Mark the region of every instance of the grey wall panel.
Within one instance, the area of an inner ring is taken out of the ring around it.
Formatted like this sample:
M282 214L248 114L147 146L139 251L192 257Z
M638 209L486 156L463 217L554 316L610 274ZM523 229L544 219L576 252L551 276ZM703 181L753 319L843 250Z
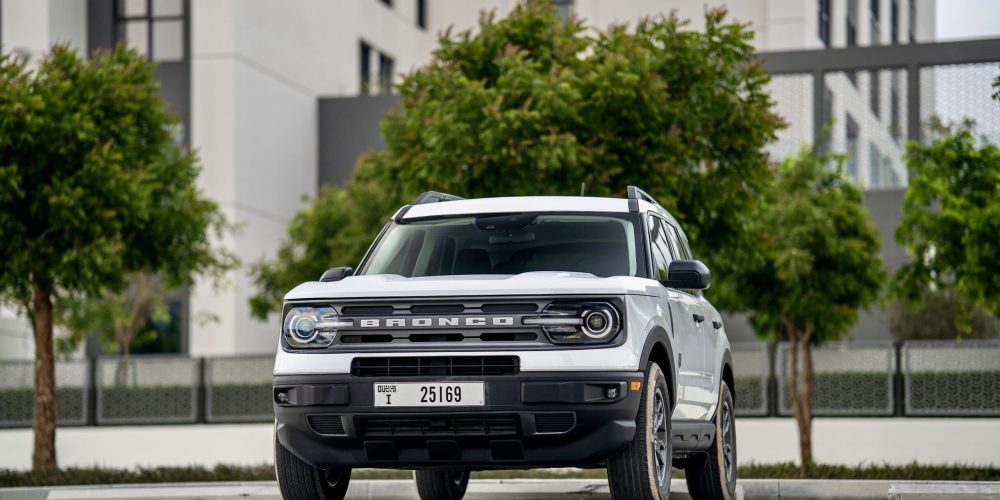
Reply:
M396 107L400 100L398 95L381 95L338 98L320 98L319 103L319 184L342 184L349 179L358 156L372 150L380 150L384 148L379 125L386 112Z
M114 4L113 0L88 0L87 9L88 24L87 28L88 40L87 54L91 54L98 49L107 49L113 47L115 42L114 23Z

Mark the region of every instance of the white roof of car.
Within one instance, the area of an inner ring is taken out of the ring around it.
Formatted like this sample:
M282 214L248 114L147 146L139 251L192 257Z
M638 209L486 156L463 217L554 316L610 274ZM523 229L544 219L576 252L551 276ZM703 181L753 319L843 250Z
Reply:
M522 197L502 197L446 201L420 204L411 206L402 217L404 220L431 217L493 213L526 212L598 212L629 213L628 200L623 198L580 197L566 196L524 196ZM645 212L650 210L665 213L661 207L640 199L640 211Z

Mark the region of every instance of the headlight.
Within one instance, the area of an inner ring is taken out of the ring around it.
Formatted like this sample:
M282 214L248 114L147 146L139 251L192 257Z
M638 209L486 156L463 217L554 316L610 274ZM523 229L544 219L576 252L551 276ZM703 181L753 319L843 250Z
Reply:
M332 344L339 328L352 326L352 320L340 320L335 310L331 307L296 307L289 310L283 321L283 335L289 345L293 348L325 348Z
M605 302L582 302L580 303L554 303L549 305L536 317L524 318L523 323L527 325L541 326L553 343L608 343L617 336L621 329L620 313L612 304Z

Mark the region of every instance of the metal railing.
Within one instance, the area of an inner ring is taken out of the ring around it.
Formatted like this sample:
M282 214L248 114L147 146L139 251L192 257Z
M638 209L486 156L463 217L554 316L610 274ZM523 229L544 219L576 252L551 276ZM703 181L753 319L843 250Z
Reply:
M58 424L64 426L142 424L175 424L272 421L271 380L273 356L257 355L200 358L139 355L128 360L112 357L58 362L56 371ZM899 344L883 343L836 343L814 348L815 381L814 412L817 417L832 416L1000 416L1000 341L916 341ZM786 378L788 344L741 343L731 346L734 365L737 414L744 417L791 416ZM33 363L25 360L0 360L0 427L24 427L31 426Z

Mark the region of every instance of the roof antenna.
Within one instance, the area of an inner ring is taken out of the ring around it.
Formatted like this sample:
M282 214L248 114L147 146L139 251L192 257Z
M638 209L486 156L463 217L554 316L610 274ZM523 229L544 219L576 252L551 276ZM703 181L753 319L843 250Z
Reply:
M586 183L582 181L581 186L580 197L585 196Z

